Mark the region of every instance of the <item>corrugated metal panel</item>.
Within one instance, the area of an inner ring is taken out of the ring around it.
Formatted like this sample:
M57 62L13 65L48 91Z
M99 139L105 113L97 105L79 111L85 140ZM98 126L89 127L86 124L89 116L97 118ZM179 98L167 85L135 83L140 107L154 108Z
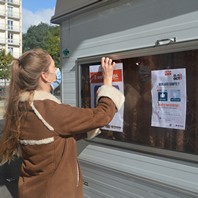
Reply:
M75 76L75 72L73 71L71 72L63 72L63 76L62 89L62 102L68 104L73 105L71 106L76 106L76 89Z
M150 46L154 46L157 40L176 37L177 41L181 41L195 39L197 38L198 25L198 11L194 9L198 6L198 1L193 0L188 2L182 1L178 6L177 1L173 0L171 5L175 8L169 11L168 9L170 5L164 1L157 2L153 0L144 3L132 2L127 4L119 5L119 7L115 7L101 8L96 11L91 12L75 19L70 19L70 28L68 34L64 36L63 41L66 46L67 44L64 40L68 40L71 53L78 57L89 56L105 53L109 53L119 51L128 50ZM184 7L188 7L188 9L184 9Z
M156 197L161 198L190 198L197 197L198 191L197 177L194 176L198 174L198 169L189 165L184 165L179 162L172 162L167 160L163 160L133 153L129 153L108 148L98 147L100 146L89 145L79 156L79 160L85 176L84 177L85 191L88 196L93 191L99 191L116 198L122 197L123 198L152 198Z

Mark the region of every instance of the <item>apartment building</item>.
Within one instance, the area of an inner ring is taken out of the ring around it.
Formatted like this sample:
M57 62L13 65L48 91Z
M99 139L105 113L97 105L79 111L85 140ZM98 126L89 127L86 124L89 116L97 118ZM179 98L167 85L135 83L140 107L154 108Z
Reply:
M11 53L15 58L19 57L22 53L22 0L0 0L0 50L5 49L7 53Z

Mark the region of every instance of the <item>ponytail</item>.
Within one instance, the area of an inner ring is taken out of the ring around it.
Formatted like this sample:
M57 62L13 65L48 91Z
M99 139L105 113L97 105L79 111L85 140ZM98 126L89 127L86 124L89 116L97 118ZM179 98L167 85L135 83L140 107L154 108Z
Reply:
M7 162L10 162L14 155L20 156L19 155L18 145L19 133L19 129L20 127L19 122L21 117L18 112L19 96L19 94L20 90L18 85L16 82L20 79L18 79L20 67L19 62L18 60L13 60L11 64L11 80L9 85L8 94L9 96L7 101L6 99L6 109L4 117L5 122L4 123L3 130L3 134L0 140L0 164L3 164Z
M30 98L35 90L39 88L39 80L42 71L47 72L49 68L51 62L50 55L45 51L41 49L33 49L35 50L30 50L26 52L18 59L14 59L11 64L11 78L8 91L8 96L4 118L3 134L0 140L0 165L9 161L16 155L18 156L20 154L19 149L19 144L20 130L21 120L25 113L29 107L29 103L19 101L20 95L24 92L30 92Z

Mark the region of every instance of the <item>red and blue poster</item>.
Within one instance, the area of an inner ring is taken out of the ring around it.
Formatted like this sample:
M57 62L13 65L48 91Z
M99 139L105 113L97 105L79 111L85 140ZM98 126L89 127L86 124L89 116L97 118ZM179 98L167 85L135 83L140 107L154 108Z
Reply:
M91 106L92 108L96 106L96 93L98 89L103 83L103 77L101 67L100 65L94 65L89 67L90 77L90 81L91 99ZM123 132L123 117L124 107L122 107L115 115L111 122L106 126L102 128L102 129L120 132ZM117 63L114 69L112 82L112 86L113 86L119 90L123 93L123 64L121 63Z

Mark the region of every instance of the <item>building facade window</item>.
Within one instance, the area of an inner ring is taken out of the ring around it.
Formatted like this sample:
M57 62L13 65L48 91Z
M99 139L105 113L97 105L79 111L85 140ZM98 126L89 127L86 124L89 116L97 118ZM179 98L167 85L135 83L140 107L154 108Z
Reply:
M8 32L8 43L13 43L13 33Z
M12 56L13 54L14 48L12 47L8 47L8 51Z
M13 7L12 6L8 6L8 17L13 17Z
M12 20L8 20L8 30L13 30L13 26L14 22Z
M13 0L7 0L9 4L10 3L13 3Z

